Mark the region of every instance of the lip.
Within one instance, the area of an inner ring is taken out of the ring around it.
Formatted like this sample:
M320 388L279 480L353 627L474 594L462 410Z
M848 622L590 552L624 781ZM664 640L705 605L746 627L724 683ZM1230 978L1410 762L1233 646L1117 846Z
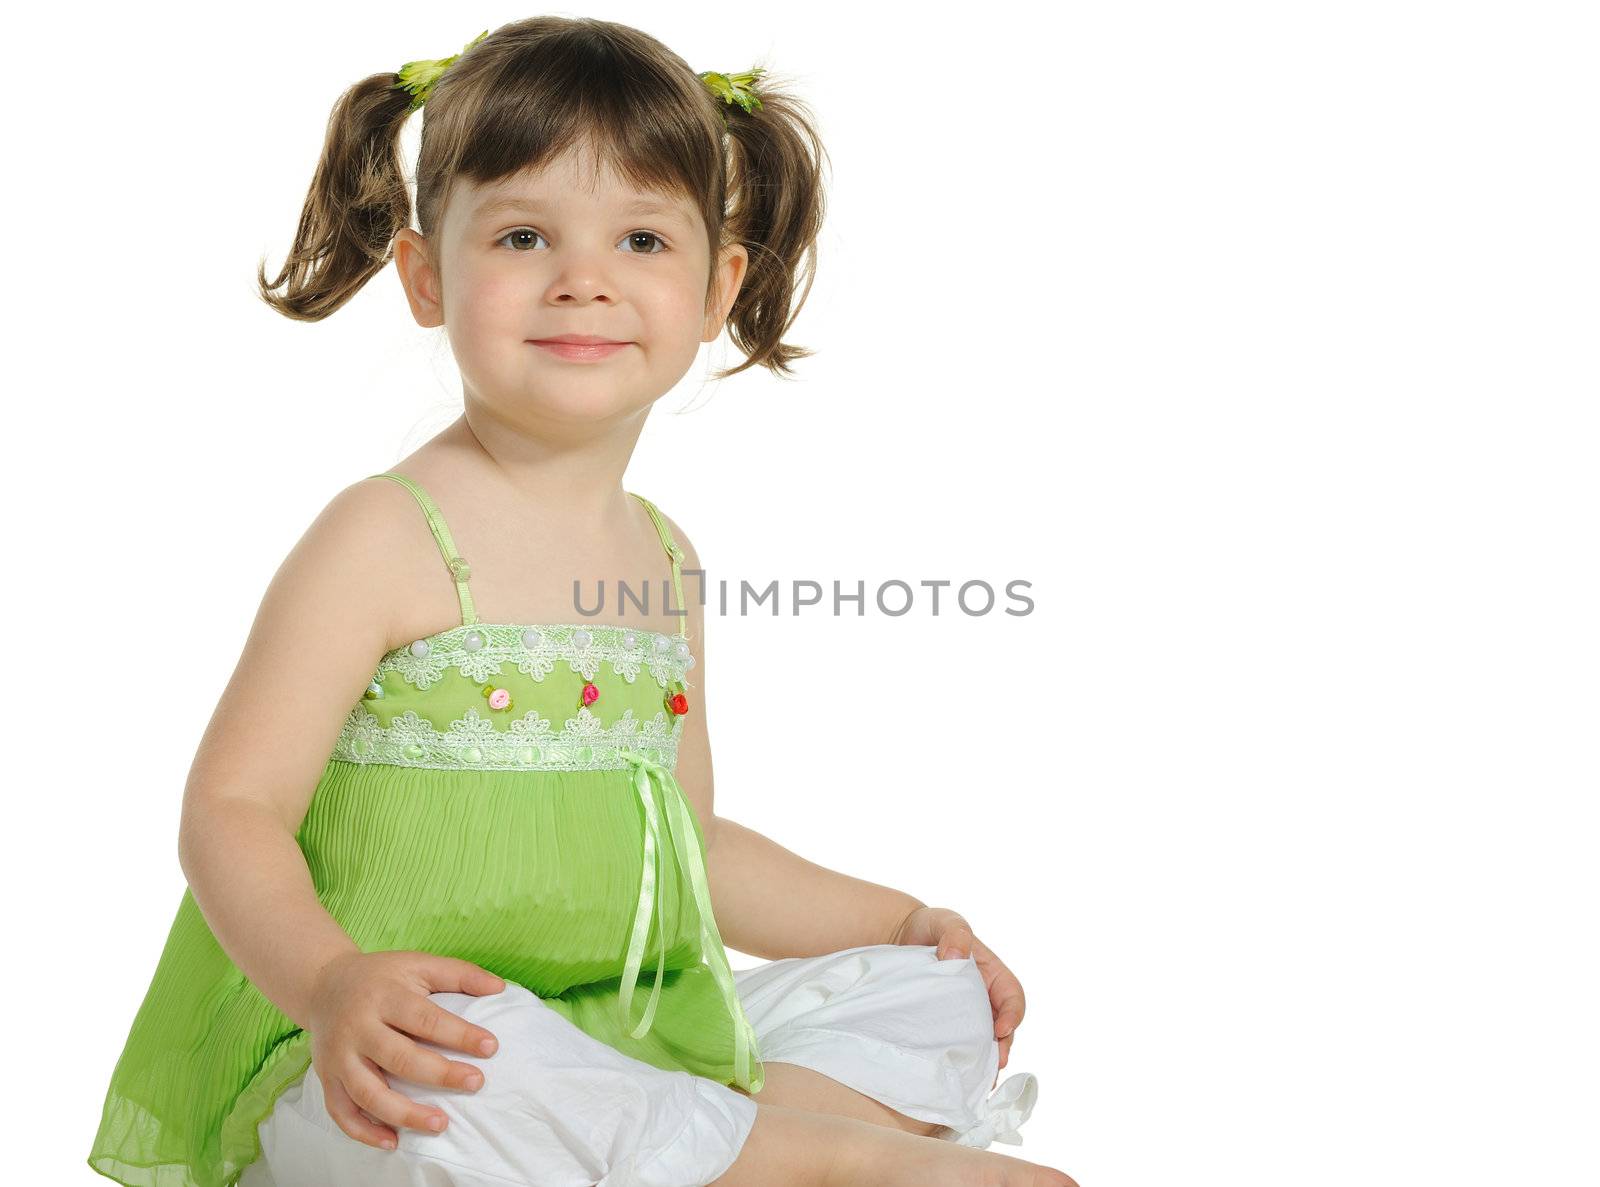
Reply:
M558 357L574 361L595 361L608 358L632 343L591 335L563 334L557 337L529 341L535 345Z
M533 341L537 344L563 343L591 345L608 344L625 345L627 341L610 339L602 336L582 334L563 334Z

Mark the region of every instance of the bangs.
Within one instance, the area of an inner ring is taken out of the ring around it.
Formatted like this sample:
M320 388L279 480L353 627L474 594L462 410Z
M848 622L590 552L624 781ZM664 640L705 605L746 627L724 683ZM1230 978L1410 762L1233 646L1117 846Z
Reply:
M598 185L604 172L612 172L637 191L671 201L686 197L710 224L725 199L724 160L718 149L721 132L698 79L688 70L663 70L649 57L623 57L613 42L579 32L531 43L452 89L448 103L436 105L446 118L424 125L430 163L444 177L464 177L483 187L536 172L572 150L589 162L589 183Z

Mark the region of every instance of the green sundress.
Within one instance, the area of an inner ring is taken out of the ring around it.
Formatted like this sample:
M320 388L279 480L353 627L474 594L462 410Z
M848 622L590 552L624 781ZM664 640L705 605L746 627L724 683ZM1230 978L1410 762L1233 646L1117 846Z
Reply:
M639 1060L760 1092L764 1070L712 912L702 829L673 775L693 663L684 616L676 635L606 624L493 624L478 622L467 583L471 573L431 497L411 479L386 471L417 498L457 588L462 623L382 655L369 688L350 710L297 834L320 902L363 951L417 950L469 960L529 989L590 1035ZM110 1082L88 1164L103 1176L138 1187L226 1187L260 1154L257 1125L311 1062L309 1036L263 996L225 954L186 889L159 961ZM654 503L634 494L649 513L665 547L680 610L682 552ZM654 967L643 1009L633 999L642 971Z

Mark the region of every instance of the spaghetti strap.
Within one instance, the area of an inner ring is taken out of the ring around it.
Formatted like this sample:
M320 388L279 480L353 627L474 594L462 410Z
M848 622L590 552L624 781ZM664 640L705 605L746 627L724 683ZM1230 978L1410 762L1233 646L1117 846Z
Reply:
M661 541L671 561L674 592L676 599L676 608L671 611L679 615L680 621L678 633L681 637L687 636L687 609L684 602L681 581L681 562L684 555L660 511L651 501L633 492L628 492L645 507L655 526Z
M478 620L467 583L470 577L470 565L457 554L454 542L444 518L426 491L413 480L394 472L382 472L368 477L392 479L409 489L423 510L432 533L455 583L461 609L462 625L470 625Z

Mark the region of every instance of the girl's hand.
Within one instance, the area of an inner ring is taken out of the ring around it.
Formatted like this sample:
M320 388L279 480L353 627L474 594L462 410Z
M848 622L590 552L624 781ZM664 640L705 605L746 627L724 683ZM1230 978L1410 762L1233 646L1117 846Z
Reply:
M976 937L967 921L959 913L946 908L922 907L912 912L904 919L889 942L904 945L936 945L938 959L974 957L988 989L995 1020L995 1033L1000 1045L999 1069L1006 1066L1016 1027L1020 1024L1025 1010L1025 1000L1020 982L999 957Z
M396 1129L373 1123L369 1118L437 1133L447 1121L443 1111L426 1108L390 1088L384 1071L413 1082L477 1090L484 1080L476 1066L451 1060L412 1041L411 1035L484 1057L494 1052L480 1044L497 1042L491 1033L430 1001L428 994L439 991L485 994L500 992L506 986L502 978L468 961L415 951L346 952L327 963L317 974L309 1010L312 1057L331 1118L351 1137L375 1147L393 1149L397 1143Z

